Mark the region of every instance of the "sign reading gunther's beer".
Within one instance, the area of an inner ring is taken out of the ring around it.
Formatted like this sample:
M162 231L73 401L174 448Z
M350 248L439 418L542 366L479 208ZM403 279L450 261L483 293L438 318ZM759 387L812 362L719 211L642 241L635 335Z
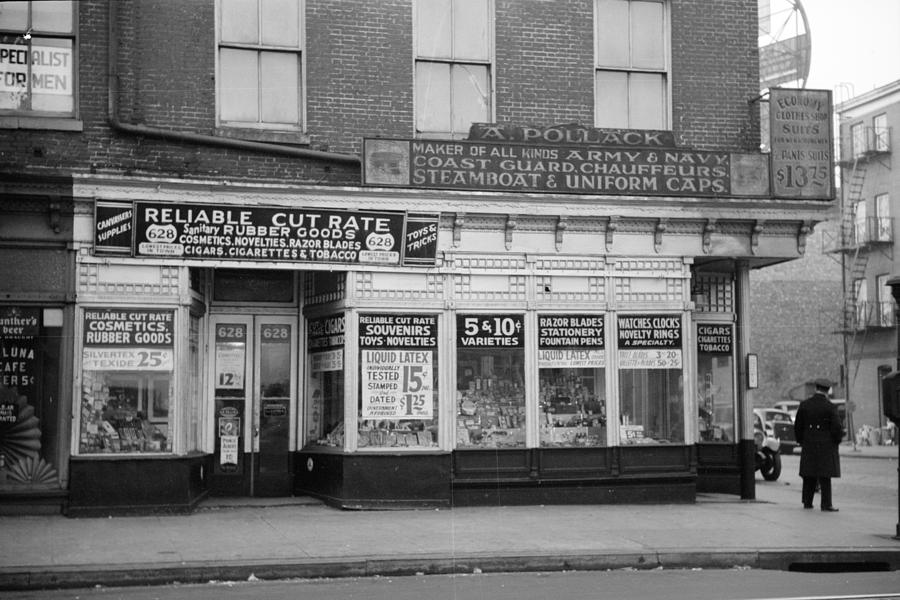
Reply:
M467 140L438 140L364 139L364 185L528 192L668 196L705 196L764 195L768 192L767 159L762 155L740 154L718 151L698 151L675 147L673 133L665 131L606 130L570 125L541 128L474 124Z
M834 196L832 104L831 92L827 90L812 90L771 88L769 106L770 114L770 140L772 164L773 194L778 197L817 199L830 199Z

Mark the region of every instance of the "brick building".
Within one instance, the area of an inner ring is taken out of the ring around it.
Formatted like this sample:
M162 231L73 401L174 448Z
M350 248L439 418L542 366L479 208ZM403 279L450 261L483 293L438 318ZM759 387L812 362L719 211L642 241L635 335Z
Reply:
M587 0L559 3L530 0L321 0L157 2L79 2L0 4L0 282L4 380L0 418L0 505L5 510L63 510L70 514L190 510L207 495L314 495L344 508L495 503L692 501L698 489L753 496L752 403L756 377L748 340L749 272L803 256L811 231L833 205L830 181L830 93L779 89L759 98L756 0L723 0L714 12L697 0ZM782 105L772 123L784 129L771 154L759 154L759 103Z

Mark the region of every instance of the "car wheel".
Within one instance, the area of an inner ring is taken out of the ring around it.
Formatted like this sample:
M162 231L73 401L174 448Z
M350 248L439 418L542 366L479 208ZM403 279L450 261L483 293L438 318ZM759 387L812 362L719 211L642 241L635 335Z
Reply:
M776 481L780 475L782 466L781 462L781 458L779 454L773 454L767 453L767 458L761 469L761 473L766 481Z

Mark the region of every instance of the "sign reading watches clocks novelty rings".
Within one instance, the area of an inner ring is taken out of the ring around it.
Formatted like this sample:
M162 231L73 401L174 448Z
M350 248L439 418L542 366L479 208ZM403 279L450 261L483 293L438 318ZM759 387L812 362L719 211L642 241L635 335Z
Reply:
M244 207L225 205L188 205L136 202L134 206L134 256L197 260L248 260L253 261L401 264L407 255L417 262L427 262L428 254L433 258L436 245L437 215L409 216L402 212L351 211L265 207ZM106 250L98 245L96 250Z

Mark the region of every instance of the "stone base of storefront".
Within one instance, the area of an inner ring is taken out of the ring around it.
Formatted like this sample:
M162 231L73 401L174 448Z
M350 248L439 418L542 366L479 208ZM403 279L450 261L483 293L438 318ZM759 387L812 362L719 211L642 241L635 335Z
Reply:
M70 484L68 504L66 514L71 517L87 517L113 515L170 513L190 513L207 495L207 478L212 466L212 456L198 453L186 456L168 457L110 457L102 456L73 458L70 462Z
M345 454L323 451L298 452L294 494L317 497L333 506L348 509L373 509L494 505L637 503L687 503L695 501L698 485L696 450L694 446L660 445L644 445L618 448L461 450L446 454Z
M741 458L738 446L733 444L697 444L697 491L703 493L716 493L741 495Z
M64 490L33 487L25 487L21 489L0 491L0 516L31 515L58 515L64 512L68 496L68 492Z

